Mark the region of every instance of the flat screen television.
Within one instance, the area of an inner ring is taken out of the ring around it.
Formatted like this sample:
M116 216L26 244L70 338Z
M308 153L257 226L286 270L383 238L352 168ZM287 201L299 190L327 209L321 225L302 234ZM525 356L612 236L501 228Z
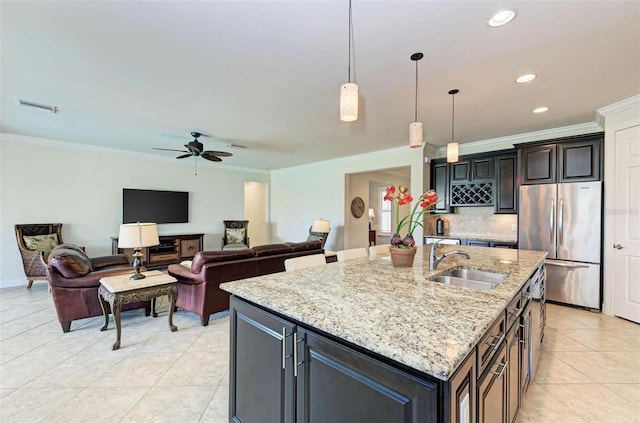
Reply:
M162 224L165 223L188 223L189 201L189 192L133 189L123 188L123 223L128 223L145 222Z

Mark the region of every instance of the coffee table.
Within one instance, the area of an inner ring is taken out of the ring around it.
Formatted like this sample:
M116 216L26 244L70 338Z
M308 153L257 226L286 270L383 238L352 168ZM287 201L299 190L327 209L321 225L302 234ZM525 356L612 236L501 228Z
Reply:
M152 317L157 317L155 310L155 299L160 296L167 295L170 303L168 319L171 332L178 331L172 320L177 294L176 278L156 270L152 271L142 272L146 277L144 279L130 280L130 274L121 275L101 278L98 294L105 321L104 326L99 330L104 331L108 328L109 317L107 304L109 304L113 313L116 327L117 339L111 350L116 350L120 348L121 340L121 322L120 318L122 305L142 301L152 300Z

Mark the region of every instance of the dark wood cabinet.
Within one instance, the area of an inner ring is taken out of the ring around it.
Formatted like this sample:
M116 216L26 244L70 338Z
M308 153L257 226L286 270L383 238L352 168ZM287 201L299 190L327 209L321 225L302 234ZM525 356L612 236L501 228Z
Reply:
M230 420L241 422L350 422L354 421L415 423L437 421L439 413L441 389L439 382L417 377L361 353L232 296L231 301Z
M521 184L537 184L575 182L596 181L601 180L603 161L602 153L603 133L590 134L532 143L518 144L518 152L519 179Z
M293 367L293 344L292 339L295 327L292 323L243 302L231 298L231 351L229 375L230 391L230 420L241 422L277 422L290 423L295 421L295 383Z
M146 247L141 249L143 265L148 269L154 269L168 266L169 264L179 263L184 260L189 260L193 258L197 252L203 250L203 240L204 234L183 234L179 235L167 235L159 236L159 245L150 247ZM118 248L118 237L112 237L112 254L125 254L132 260L133 249L124 249Z
M494 214L513 214L517 213L518 190L517 179L517 163L516 154L495 156L495 189Z
M430 188L435 190L439 197L444 198L444 201L437 203L433 209L437 212L450 213L451 211L449 196L449 166L447 162L442 160L439 161L435 160L431 162L431 186Z
M493 180L495 176L494 173L494 157L483 157L479 158L475 158L471 159L471 175L468 181L474 181Z
M450 182L467 182L470 180L471 176L470 166L471 162L470 160L458 160L460 161L450 164Z
M507 363L507 369L505 377L507 378L506 408L507 423L514 423L520 406L521 397L520 392L521 382L520 378L521 350L521 328L519 324L514 324L507 335L506 341Z
M449 414L449 416L444 415L444 421L452 423L476 423L476 399L475 395L476 385L476 354L474 350L465 360L452 377L448 385L449 392L447 396L449 397L450 401L444 412Z
M297 380L297 422L396 422L400 423L419 422L436 422L438 414L438 387L436 383L422 380L307 330L297 327L299 365Z
M507 384L508 378L506 373L508 369L507 356L505 343L503 341L493 360L483 373L478 381L477 388L477 408L478 412L477 419L477 423L504 423L506 420L506 406Z

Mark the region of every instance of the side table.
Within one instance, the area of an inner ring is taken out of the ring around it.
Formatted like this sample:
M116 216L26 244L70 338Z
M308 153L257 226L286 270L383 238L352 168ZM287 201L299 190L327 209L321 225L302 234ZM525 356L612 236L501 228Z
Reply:
M178 330L172 321L177 295L176 278L156 270L144 272L145 278L137 280L130 280L130 274L100 278L100 286L98 290L98 296L103 312L105 323L100 330L105 331L108 326L109 317L107 304L111 306L116 326L117 338L111 350L120 349L121 337L121 311L122 305L135 302L152 300L153 317L157 316L155 309L155 299L160 296L167 295L170 303L168 320L170 329L173 333Z

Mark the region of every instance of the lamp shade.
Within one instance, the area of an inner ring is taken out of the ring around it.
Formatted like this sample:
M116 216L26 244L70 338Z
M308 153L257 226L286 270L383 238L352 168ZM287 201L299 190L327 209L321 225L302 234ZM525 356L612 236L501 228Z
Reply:
M357 120L358 116L358 88L357 84L348 82L342 85L340 91L340 120L347 122L351 122Z
M118 241L118 248L133 248L135 249L152 246L159 244L159 238L156 223L141 223L124 224L120 225Z
M409 144L410 148L418 148L422 147L423 143L423 126L421 122L414 122L409 125Z
M374 218L375 216L374 210L373 208L369 208L368 213L368 214L370 218Z
M323 233L327 233L330 232L330 221L326 220L314 220L312 224L311 232Z
M452 142L447 144L447 162L449 163L453 163L458 161L458 143L454 142Z

